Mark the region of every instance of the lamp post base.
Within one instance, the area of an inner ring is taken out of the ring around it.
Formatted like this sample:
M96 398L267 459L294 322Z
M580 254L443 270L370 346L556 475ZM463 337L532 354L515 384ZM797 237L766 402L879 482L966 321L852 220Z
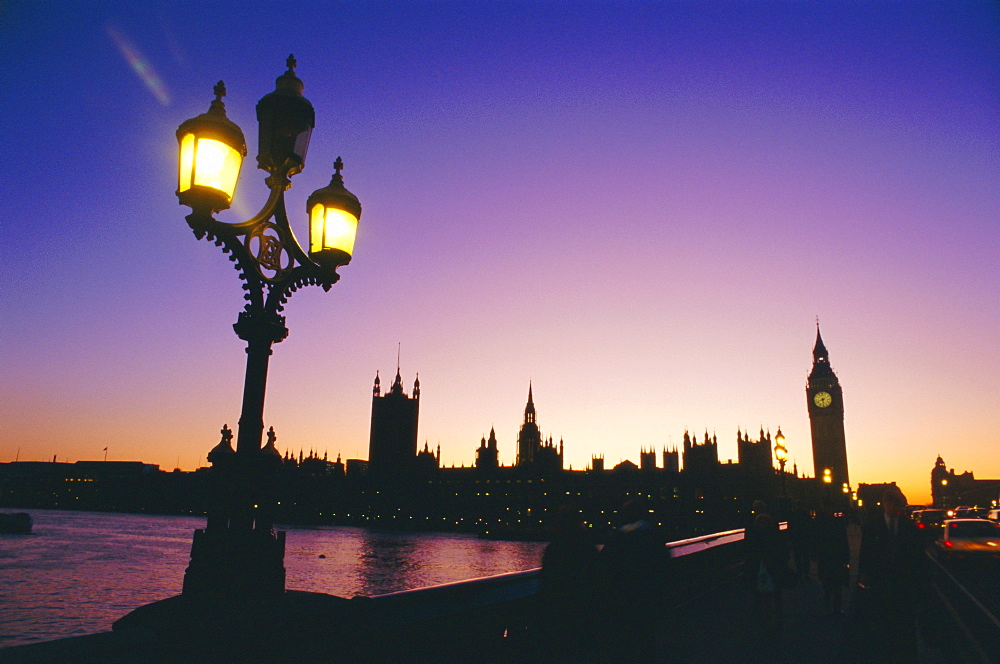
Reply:
M282 594L285 589L285 570L283 563L285 544L285 533L253 530L248 531L197 529L194 534L190 563L185 572L182 594L227 597L257 597Z

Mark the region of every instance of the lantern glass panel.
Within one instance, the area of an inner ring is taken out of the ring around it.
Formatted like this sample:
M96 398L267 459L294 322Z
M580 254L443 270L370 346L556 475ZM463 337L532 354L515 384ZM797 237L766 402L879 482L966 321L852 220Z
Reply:
M194 184L214 188L226 193L228 200L232 200L241 167L242 157L239 151L219 141L208 139L198 139L195 155L196 161L195 180Z
M352 255L359 220L352 214L343 210L327 207L320 203L316 203L313 207L311 213L310 234L311 244L310 249L311 253L318 253L326 249L335 249L345 252L348 256Z
M313 128L311 127L297 134L294 144L294 152L299 158L304 168L304 166Z
M179 163L179 177L178 188L179 192L184 192L191 188L192 183L195 147L195 136L192 134L185 134L182 139L180 144Z
M223 193L228 201L232 200L241 168L242 156L238 150L218 140L197 137L193 134L187 134L181 139L180 154L180 168L179 191L182 192L195 186L200 186L215 189Z

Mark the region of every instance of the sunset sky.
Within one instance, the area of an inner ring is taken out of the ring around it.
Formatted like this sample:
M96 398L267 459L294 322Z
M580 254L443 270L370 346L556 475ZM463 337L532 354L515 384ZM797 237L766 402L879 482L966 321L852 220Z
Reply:
M479 439L495 426L503 463L512 463L530 380L542 433L565 439L566 463L579 470L600 453L609 467L647 447L680 446L684 432L717 434L722 461L736 457L736 429L783 429L791 459L813 474L805 390L817 320L844 391L848 455L852 482L898 481L912 502L928 501L934 458L981 478L1000 478L1000 14L996 2L442 2L286 3L168 2L17 2L0 5L0 100L9 165L0 187L4 204L0 354L0 461L102 459L142 461L191 471L239 418L245 354L231 327L242 306L240 280L221 250L192 236L176 198L176 126L208 109L215 81L225 80L227 113L247 135L248 149L234 206L218 218L238 222L253 215L267 197L263 171L256 170L256 105L293 54L317 119L305 168L285 199L299 237L307 237L305 199L329 182L335 157L343 156L345 182L364 207L353 261L333 290L301 289L285 308L290 335L272 355L264 423L276 428L279 448L367 459L372 383L377 371L390 384L399 360L407 391L421 377L419 444L440 445L444 464L472 464Z

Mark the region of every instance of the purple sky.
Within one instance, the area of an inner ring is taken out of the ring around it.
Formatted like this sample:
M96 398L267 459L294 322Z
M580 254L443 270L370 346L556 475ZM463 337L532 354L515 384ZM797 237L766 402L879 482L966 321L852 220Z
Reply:
M913 502L929 499L929 474L938 453L957 470L1000 479L1000 299L1000 11L995 3L478 2L406 3L114 3L7 3L0 12L2 109L11 164L0 188L5 203L0 392L0 461L102 459L139 460L192 470L239 415L245 354L231 327L243 303L236 273L218 248L194 238L176 201L176 126L207 109L215 81L225 79L227 112L247 135L250 152L228 222L250 217L265 200L264 173L256 169L255 101L271 90L290 51L318 116L306 168L286 197L299 237L306 237L305 198L329 182L334 158L344 156L346 184L365 206L353 261L330 294L314 288L298 291L285 309L290 335L272 357L264 423L278 432L278 447L367 458L371 380L395 374L397 343L407 387L419 371L422 388L419 443L440 444L445 464L471 464L479 439L495 426L503 463L511 463L530 379L543 434L565 439L567 463L581 469L602 452L609 467L647 447L679 446L685 430L718 434L722 459L736 458L736 428L783 430L792 460L813 474L805 392L817 317L845 394L848 454L853 482L898 481Z

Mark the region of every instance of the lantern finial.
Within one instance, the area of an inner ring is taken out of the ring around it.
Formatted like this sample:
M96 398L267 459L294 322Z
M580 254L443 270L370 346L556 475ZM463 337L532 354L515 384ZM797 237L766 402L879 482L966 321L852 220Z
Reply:
M222 99L226 94L226 90L224 82L220 80L214 87L213 91L216 97L211 103L208 113L210 115L226 119L225 106Z

